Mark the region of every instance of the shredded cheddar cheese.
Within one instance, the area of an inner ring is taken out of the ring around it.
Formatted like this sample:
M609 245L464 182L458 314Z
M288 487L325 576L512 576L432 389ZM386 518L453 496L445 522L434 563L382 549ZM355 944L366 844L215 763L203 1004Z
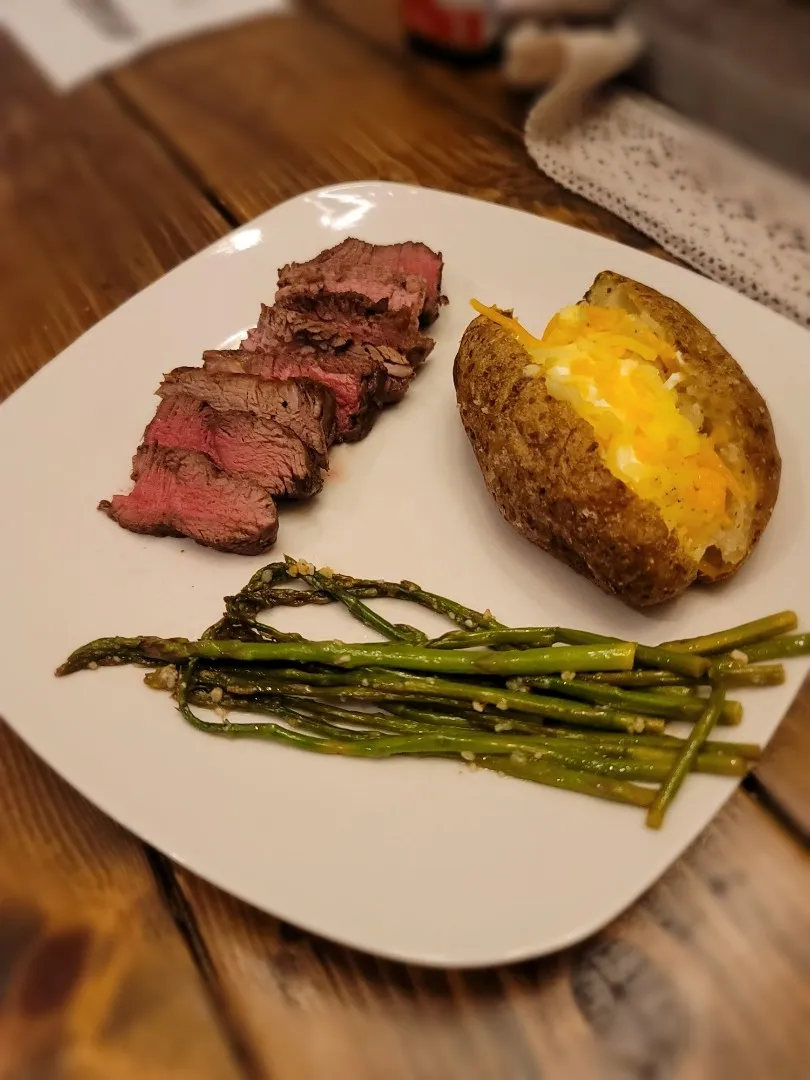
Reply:
M472 307L480 314L499 324L510 331L527 349L536 347L541 345L541 341L525 330L517 320L505 315L496 308L484 305L474 299L470 301Z
M679 535L680 542L698 560L728 522L728 498L739 494L738 483L719 455L713 438L700 432L688 415L680 411L676 386L684 379L680 356L675 348L653 332L642 319L625 311L583 303L565 308L552 317L541 339L532 336L514 319L473 300L475 310L512 332L530 354L532 363L523 367L526 377L544 377L550 396L568 403L593 428L595 440L607 468L641 498L655 503L668 527Z

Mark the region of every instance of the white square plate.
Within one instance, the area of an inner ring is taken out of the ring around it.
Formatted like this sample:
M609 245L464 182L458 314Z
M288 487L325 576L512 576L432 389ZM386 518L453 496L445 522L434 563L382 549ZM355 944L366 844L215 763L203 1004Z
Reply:
M433 191L381 183L358 183L305 194L264 214L167 275L87 333L17 392L0 411L0 482L6 526L3 531L0 710L21 736L68 781L124 825L204 877L277 916L347 944L394 958L447 966L475 966L540 955L594 932L639 896L705 827L734 787L722 778L691 777L660 834L646 829L639 811L436 761L374 762L317 756L273 745L212 739L185 727L164 697L144 687L136 669L104 670L56 680L52 670L78 644L106 634L195 635L220 614L222 596L235 591L264 560L216 553L182 541L126 534L95 509L99 499L129 488L130 458L157 402L152 396L162 373L179 364L199 364L202 349L236 341L273 293L277 268L289 260L305 260L349 234L380 243L416 238L445 253L447 306L437 325L438 346L405 402L387 412L365 442L333 452L333 479L312 503L283 511L278 549L364 577L409 578L517 625L566 624L653 642L715 629L791 606L810 623L810 581L806 573L806 522L810 449L804 405L810 397L810 336L794 324L684 269L587 233L502 207ZM577 299L602 268L623 272L676 297L709 325L743 365L770 403L784 464L781 496L769 531L745 570L726 587L692 591L664 611L635 614L526 542L502 522L484 487L457 416L450 372L458 342L471 316L469 297L514 308L529 327L540 331L554 310ZM793 662L786 686L745 696L746 718L736 737L766 741L799 687L808 663ZM335 610L310 609L278 615L277 624L323 638L348 628Z

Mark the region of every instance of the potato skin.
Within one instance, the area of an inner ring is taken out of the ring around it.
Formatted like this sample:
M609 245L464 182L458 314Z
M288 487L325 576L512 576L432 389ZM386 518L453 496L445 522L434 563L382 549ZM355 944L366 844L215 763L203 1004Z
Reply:
M751 554L770 519L778 496L781 474L781 461L768 408L764 399L737 362L707 328L681 304L649 287L610 271L603 271L597 277L584 299L597 305L609 302L611 293L617 294L622 308L633 313L646 314L658 323L664 335L682 354L691 373L690 378L696 397L715 429L721 423L726 425L731 433L731 441L739 448L749 476L756 483L757 495L754 503L751 534L745 556L734 563L699 572L698 580L719 581L735 574Z
M575 413L570 404L550 397L543 380L522 374L531 357L511 333L486 317L479 317L466 329L454 364L454 379L460 415L488 489L504 518L529 540L569 564L606 591L639 608L661 603L680 594L697 576L697 564L683 555L656 508L638 497L603 465L591 427Z
M487 486L504 518L527 538L635 608L648 607L675 598L696 580L718 581L735 573L749 556L770 519L779 489L781 462L767 405L740 367L706 327L676 301L621 275L606 271L599 274L584 299L597 305L617 306L655 321L658 329L681 352L693 394L713 428L726 424L756 491L750 534L745 552L732 564L703 562L702 567L682 549L653 504L638 497L604 465L591 428L567 403L550 397L543 379L525 376L531 356L509 331L484 316L473 321L463 336L454 365L454 379L460 415Z

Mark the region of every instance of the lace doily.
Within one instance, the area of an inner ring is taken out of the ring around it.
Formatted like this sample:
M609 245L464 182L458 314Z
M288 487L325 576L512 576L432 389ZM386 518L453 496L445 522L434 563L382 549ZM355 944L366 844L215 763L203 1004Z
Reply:
M529 114L525 132L527 149L541 170L565 187L611 211L659 243L666 250L709 277L719 281L805 325L810 326L810 190L799 181L641 95L621 92L557 136L544 135L543 125Z

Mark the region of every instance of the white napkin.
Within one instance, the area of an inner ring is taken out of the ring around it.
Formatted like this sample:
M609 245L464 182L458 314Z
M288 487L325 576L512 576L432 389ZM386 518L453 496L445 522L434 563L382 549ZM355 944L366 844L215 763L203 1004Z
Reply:
M17 40L58 89L66 90L85 79L126 62L139 53L163 42L257 15L286 10L287 0L0 0L0 24Z
M551 132L543 97L529 114L525 129L526 147L540 169L565 187L614 212L692 267L801 323L810 326L810 189L806 184L640 94L620 92L561 131Z

